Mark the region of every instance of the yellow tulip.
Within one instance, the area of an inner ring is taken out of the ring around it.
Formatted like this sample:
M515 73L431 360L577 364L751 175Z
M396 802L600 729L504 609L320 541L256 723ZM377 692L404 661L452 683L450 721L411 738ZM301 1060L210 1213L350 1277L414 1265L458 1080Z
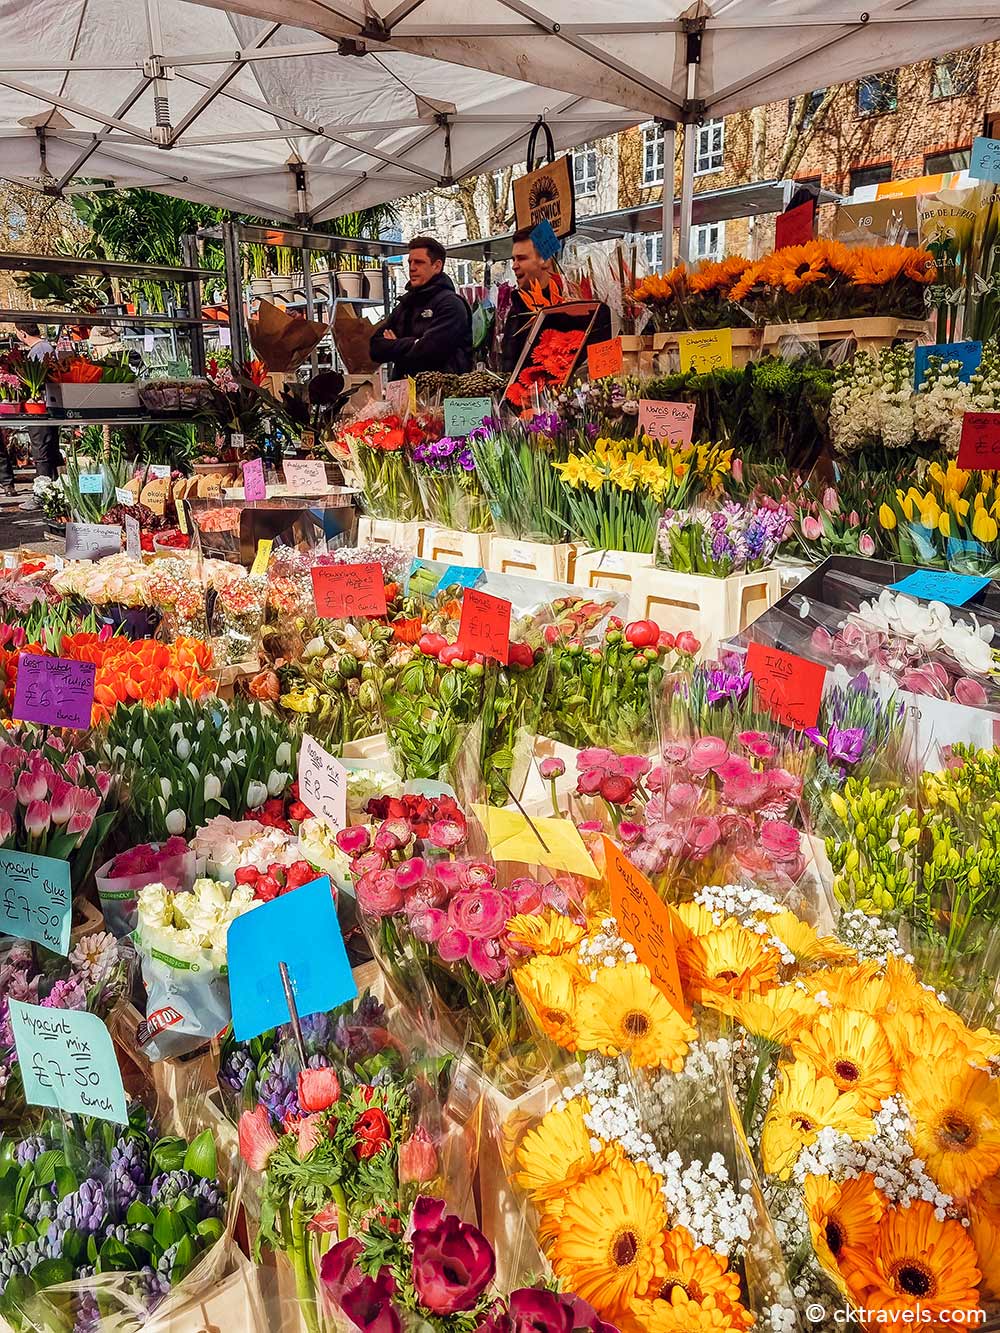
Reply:
M914 517L914 501L912 495L908 494L903 496L901 492L897 492L897 497L907 522L912 522Z
M893 509L885 503L882 503L879 510L879 520L884 529L891 530L895 529L897 525L897 520L896 515Z
M1000 526L995 519L991 517L984 508L978 508L975 512L972 522L972 534L978 540L985 543L991 543L995 541L1000 531Z
M920 521L922 526L929 529L936 529L941 515L941 511L935 497L929 494L924 500L920 507Z
M951 516L943 510L939 515L937 527L943 537L950 537L951 533Z

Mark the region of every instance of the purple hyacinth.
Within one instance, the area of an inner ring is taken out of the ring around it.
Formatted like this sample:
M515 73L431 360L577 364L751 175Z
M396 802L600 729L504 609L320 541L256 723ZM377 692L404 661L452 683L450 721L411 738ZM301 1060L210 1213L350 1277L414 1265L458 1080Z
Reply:
M183 1169L160 1173L152 1181L150 1192L150 1201L158 1203L162 1207L173 1207L182 1195L193 1196L198 1180L191 1172Z
M130 1294L143 1303L148 1314L170 1290L169 1277L163 1280L151 1266L146 1266L127 1276L127 1283Z
M196 1184L193 1193L197 1206L199 1222L211 1218L221 1218L225 1200L225 1195L221 1185L217 1180L200 1179Z
M74 1318L73 1333L96 1333L101 1324L102 1318L99 1306L95 1294L89 1291L84 1291L75 1298L74 1305Z
M273 1120L282 1124L288 1115L297 1116L302 1114L297 1095L297 1078L289 1062L273 1057L270 1071L261 1083L257 1094L259 1101L266 1106Z
M38 1136L31 1136L19 1142L15 1150L15 1160L19 1166L34 1162L46 1148L45 1140Z
M105 1224L107 1217L107 1205L103 1185L93 1178L83 1181L78 1190L65 1196L58 1205L55 1218L49 1229L49 1237L72 1228L85 1236L98 1233Z
M220 1082L234 1093L239 1094L243 1092L253 1075L255 1067L253 1061L246 1050L242 1048L236 1048L228 1054L225 1060L220 1067L219 1076Z

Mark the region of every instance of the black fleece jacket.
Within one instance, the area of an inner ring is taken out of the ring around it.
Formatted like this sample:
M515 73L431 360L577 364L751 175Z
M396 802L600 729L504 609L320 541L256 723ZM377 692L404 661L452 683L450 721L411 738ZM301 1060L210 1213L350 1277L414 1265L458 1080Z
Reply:
M414 288L409 286L383 328L396 334L394 339L385 338L383 331L372 335L369 353L375 362L392 364L392 379L401 379L426 370L462 374L472 370L472 317L470 307L456 291L450 277L440 272L422 287Z

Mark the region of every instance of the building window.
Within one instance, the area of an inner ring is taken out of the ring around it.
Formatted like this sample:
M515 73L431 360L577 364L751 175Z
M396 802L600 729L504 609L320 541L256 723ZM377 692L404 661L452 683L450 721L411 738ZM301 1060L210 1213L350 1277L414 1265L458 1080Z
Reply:
M995 112L991 113L987 113L984 119L984 124L983 133L985 137L992 138L996 138L1000 137L1000 112Z
M723 258L725 251L725 222L714 222L692 228L690 240L690 262L705 260L719 261Z
M420 200L420 226L422 231L426 232L435 228L437 224L436 202L433 196L426 196Z
M931 99L940 99L973 94L977 90L979 53L975 48L967 51L953 53L936 59L932 68Z
M598 157L596 145L588 143L575 150L573 154L574 191L578 198L596 195L598 182Z
M643 187L662 185L664 181L665 165L665 138L663 126L656 123L642 127L643 166L641 183Z
M814 117L826 94L826 88L812 91L808 96L803 122L803 129L809 129ZM788 120L790 125L795 114L796 98L788 98Z
M924 163L925 171L928 175L944 174L961 171L969 167L971 158L971 148L965 148L925 155Z
M650 271L661 269L663 262L663 235L661 231L654 233L648 233L643 236L643 243L645 255Z
M505 171L501 169L494 172L491 179L491 187L495 206L497 210L506 210L508 200L509 184Z
M852 194L862 187L874 185L892 180L893 165L890 161L878 164L850 170L850 190Z
M463 260L453 262L454 281L456 286L460 287L472 285L473 281L472 265L471 261Z
M695 145L695 176L721 170L724 164L724 119L716 119L708 121L697 127Z
M894 70L862 77L857 83L857 108L859 116L868 116L888 113L897 111L897 72Z

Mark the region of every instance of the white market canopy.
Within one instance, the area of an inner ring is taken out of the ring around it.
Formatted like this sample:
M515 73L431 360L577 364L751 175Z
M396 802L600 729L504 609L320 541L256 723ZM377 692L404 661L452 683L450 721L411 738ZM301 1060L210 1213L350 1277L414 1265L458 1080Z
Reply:
M324 34L360 42L370 51L396 50L481 69L576 94L585 93L649 116L685 122L723 115L1000 38L1000 15L994 0L876 0L870 5L834 0L568 0L384 0L200 0L212 6L298 24Z
M261 19L180 0L0 0L0 176L55 193L138 186L278 221L321 221L523 160L528 131L544 114L559 148L613 133L641 119L632 108L565 92L379 45L377 49L288 25L296 6L275 3L276 17Z

